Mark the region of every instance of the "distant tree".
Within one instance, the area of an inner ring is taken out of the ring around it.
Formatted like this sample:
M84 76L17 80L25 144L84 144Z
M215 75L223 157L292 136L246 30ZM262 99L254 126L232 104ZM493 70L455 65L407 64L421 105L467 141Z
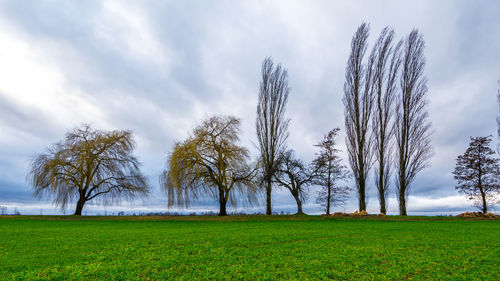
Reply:
M4 206L0 206L0 215L7 215L8 209L8 208Z
M408 36L405 40L402 61L402 72L400 80L401 91L396 101L396 106L394 128L396 143L395 163L396 173L396 188L398 192L398 196L400 215L407 215L406 205L410 187L416 176L421 170L429 166L429 159L433 155L430 138L431 134L431 126L426 108L428 102L426 97L427 91L427 81L423 74L425 65L424 46L425 44L421 34L415 29Z
M375 94L375 102L372 125L374 138L374 154L376 162L375 170L374 174L375 178L375 184L377 188L380 206L380 213L386 214L387 205L386 200L387 194L389 187L389 181L391 174L393 135L392 127L393 107L397 89L396 88L398 73L401 64L400 49L403 41L399 41L394 47L392 44L394 36L394 31L386 27L382 31L373 49L373 54L375 61L372 80Z
M118 202L123 198L131 199L138 195L146 195L149 191L147 180L140 170L138 161L132 154L135 144L131 131L104 131L96 130L88 125L84 125L80 128L75 128L67 133L64 140L53 145L45 152L36 156L31 165L31 169L27 177L34 189L34 196L39 197L46 195L54 198L54 203L64 210L69 202L78 201L73 215L81 215L83 209L86 202L93 200L103 204L110 204Z
M374 101L372 77L373 73L374 56L369 57L368 64L364 64L363 60L367 47L367 41L369 34L369 26L364 22L357 30L353 37L351 44L351 51L346 68L343 102L345 107L345 111L346 143L350 165L355 179L360 211L366 210L366 184L372 161L372 140L369 128L369 123L372 112Z
M274 66L272 59L268 57L264 61L262 65L262 77L260 83L259 95L257 107L256 129L260 152L261 174L265 185L266 197L266 215L272 215L271 197L273 180L274 175L277 170L277 161L279 156L285 149L285 142L288 136L288 129L290 120L285 117L285 111L290 89L288 85L288 77L287 70L281 67L281 65Z
M453 171L454 177L458 182L456 188L461 193L465 194L469 200L474 200L474 206L478 207L485 214L488 210L488 206L496 203L495 199L500 193L500 180L499 175L500 167L498 158L494 157L495 153L490 147L491 136L486 137L471 137L471 141L469 146L464 154L458 156L455 170Z
M499 107L499 113L500 111L500 78L497 82L499 87L497 91L497 103ZM496 117L497 125L497 135L500 140L500 115ZM500 143L498 144L497 145L497 153L500 154Z
M335 139L341 129L335 128L327 133L321 142L315 145L321 149L313 161L314 169L316 172L316 176L313 183L319 185L321 189L316 200L325 210L328 216L332 207L336 205L343 205L347 199L350 188L348 187L339 185L339 181L345 180L348 176L348 172L347 167L343 165L340 156L337 154L341 151L336 148L336 141Z
M168 193L168 206L189 206L191 200L196 200L203 197L209 197L218 201L220 208L219 215L223 216L227 215L226 207L228 200L234 207L239 200L239 195L245 203L252 204L256 202L257 189L253 179L254 171L248 163L249 153L247 149L238 145L240 129L240 120L231 116L213 116L203 121L201 125L195 128L191 136L183 142L176 144L168 160L168 169L164 171L160 179L161 186Z
M274 179L278 185L288 189L296 201L297 207L297 214L303 214L302 204L308 199L308 188L313 182L315 175L315 171L309 167L301 160L296 157L293 150L288 150L280 155L278 162L279 164L277 171L274 176Z

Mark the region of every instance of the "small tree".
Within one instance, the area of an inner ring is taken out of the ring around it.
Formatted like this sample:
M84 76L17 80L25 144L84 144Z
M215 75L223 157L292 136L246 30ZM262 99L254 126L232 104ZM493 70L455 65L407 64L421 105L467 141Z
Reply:
M168 170L165 170L160 178L160 182L163 188L168 193L168 206L189 206L191 200L195 200L201 197L210 197L218 201L220 209L219 216L227 215L226 207L228 200L234 207L241 196L245 203L252 204L256 202L257 187L253 180L254 170L247 164L249 156L248 149L238 145L240 128L240 120L230 116L214 116L202 122L200 126L196 127L191 136L183 142L176 144L168 160Z
M313 162L314 168L316 175L314 183L322 187L321 188L315 201L320 204L329 216L332 206L344 204L348 197L349 187L339 185L338 182L346 179L349 174L346 166L342 165L341 160L338 154L340 150L336 148L336 141L335 139L341 129L335 128L327 133L322 141L316 145L320 150Z
M498 87L497 94L497 103L499 107L499 114L500 112L500 78L497 82L499 89ZM497 125L497 135L499 138L500 140L500 115L496 117ZM497 153L499 153L500 155L500 143L498 143L497 146Z
M0 206L0 215L7 215L8 210L7 207L3 206Z
M288 150L281 155L278 161L279 164L278 169L274 176L274 179L278 185L284 187L290 191L296 202L297 206L297 214L303 214L302 203L308 199L308 186L312 184L315 176L315 172L305 165L302 160L298 159L294 154L295 154L293 150Z
M495 152L490 148L491 136L486 137L478 137L472 138L469 147L463 155L458 156L455 170L453 171L454 177L458 182L456 189L467 196L469 200L473 201L475 206L480 209L485 214L488 209L488 205L494 204L496 197L500 194L499 163L499 159L494 157Z
M73 215L81 215L86 202L93 200L105 204L118 203L123 197L131 199L138 195L146 195L149 191L147 181L139 169L139 162L132 154L135 144L130 131L105 131L95 130L88 125L84 125L80 128L76 128L66 134L64 141L54 144L44 153L38 155L33 161L27 178L34 188L34 196L39 197L46 195L54 198L54 203L64 210L69 202L78 201Z

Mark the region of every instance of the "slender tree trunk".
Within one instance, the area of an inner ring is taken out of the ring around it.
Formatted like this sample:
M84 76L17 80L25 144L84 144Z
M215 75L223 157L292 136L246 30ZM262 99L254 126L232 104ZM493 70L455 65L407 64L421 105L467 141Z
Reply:
M380 213L384 214L385 216L386 212L385 191L384 188L384 170L381 164L379 175L379 193L380 209Z
M478 185L482 199L482 206L483 204L482 211L484 215L487 211L487 208L486 197L485 193L483 189L482 180L482 176L483 172L481 168L481 161L479 161L480 168L479 169Z
M331 185L329 181L328 183L328 187L327 200L326 211L326 215L330 215L330 211L331 195Z
M266 195L266 215L272 215L271 197L272 186L272 182L271 179L269 179L267 180Z
M383 190L379 190L380 194L380 213L384 214L385 216L386 212L386 209L385 194Z
M86 201L85 200L83 197L79 197L81 198L78 200L74 214L75 215L81 216L84 205Z
M385 191L385 189L384 191L385 184L384 179L385 181L384 173L385 175L385 164L383 158L383 153L380 153L379 159L380 158L381 159L379 163L379 173L378 178L379 176L378 187L379 195L380 209L380 213L384 214L385 216L386 212ZM383 147L382 150L383 152Z
M365 187L365 183L364 179L362 180L360 180L359 197L359 211L366 211L366 202Z
M406 205L406 198L405 193L406 187L400 187L399 196L399 205L400 215L403 216L407 216Z
M298 195L294 195L294 198L296 202L297 206L297 214L303 214L302 205L302 203Z
M487 207L486 196L484 192L482 191L481 190L482 204L483 205L482 210L483 214L487 213Z
M227 216L226 206L227 204L227 199L225 196L224 190L221 188L219 188L219 201L220 207L219 216Z

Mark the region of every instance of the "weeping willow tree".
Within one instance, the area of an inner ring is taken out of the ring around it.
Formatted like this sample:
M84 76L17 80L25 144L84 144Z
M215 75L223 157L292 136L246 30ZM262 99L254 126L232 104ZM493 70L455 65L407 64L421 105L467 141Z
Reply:
M248 163L249 153L247 149L238 145L240 128L240 120L230 116L214 116L203 121L201 125L195 128L191 136L183 142L176 144L168 159L168 169L163 172L160 178L160 184L167 193L169 206L188 207L193 200L211 198L218 201L220 209L219 216L227 215L226 206L228 201L235 207L239 201L251 205L257 201L257 187L253 180L255 169L252 169Z
M34 188L34 196L40 198L44 196L53 197L54 203L64 209L72 202L77 201L74 215L81 215L85 203L91 200L96 203L107 204L118 203L122 198L131 199L138 195L146 195L149 191L147 180L141 173L138 160L132 155L135 145L131 131L104 131L96 130L88 125L84 125L80 128L75 128L67 133L64 140L49 147L47 151L36 156L32 162L27 178Z

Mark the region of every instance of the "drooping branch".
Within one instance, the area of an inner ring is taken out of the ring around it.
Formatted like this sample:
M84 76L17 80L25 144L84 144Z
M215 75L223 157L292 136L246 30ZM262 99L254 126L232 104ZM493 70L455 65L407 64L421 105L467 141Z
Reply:
M215 116L206 120L194 130L192 135L182 143L177 143L169 157L167 170L163 172L160 178L160 184L167 193L169 206L176 206L185 207L189 206L192 200L208 197L218 201L220 206L220 215L226 215L226 205L228 201L234 206L239 202L250 205L256 202L256 186L254 180L254 171L247 162L249 157L247 149L238 145L240 120L230 116Z
M64 141L55 144L33 160L30 172L27 177L34 189L34 195L38 197L46 195L54 198L54 203L64 209L70 202L78 201L76 214L80 214L85 202L93 199L97 202L103 204L110 204L118 202L123 198L131 199L138 195L146 195L149 191L147 180L142 174L139 168L139 162L132 154L135 144L130 131L101 131L92 129L88 124L67 133Z

